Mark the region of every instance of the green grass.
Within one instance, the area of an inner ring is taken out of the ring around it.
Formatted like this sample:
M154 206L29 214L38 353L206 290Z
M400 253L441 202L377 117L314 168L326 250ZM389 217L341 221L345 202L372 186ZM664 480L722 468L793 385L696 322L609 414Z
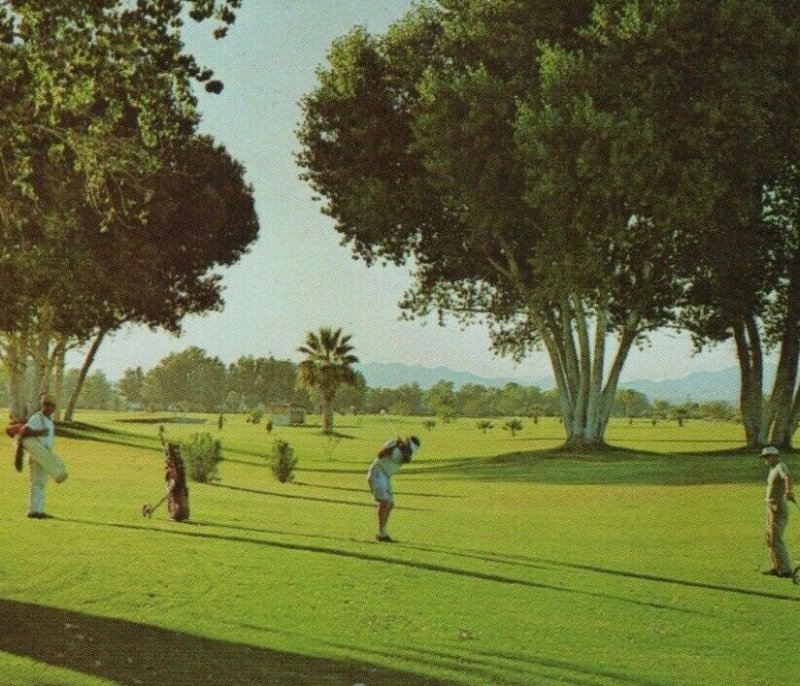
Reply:
M231 415L220 433L212 415L205 424L164 424L173 440L204 430L222 438L224 458L216 484L190 484L191 523L171 523L161 508L149 521L140 515L142 503L158 501L164 485L157 424L119 422L120 415L86 412L56 442L72 473L64 485L48 485L48 509L57 519L35 522L24 517L28 478L13 471L9 443L0 532L0 682L4 686L258 684L405 685L563 684L609 686L770 685L800 677L800 664L792 658L791 626L800 606L800 587L756 573L766 562L762 532L763 466L742 447L741 426L702 422L612 423L607 438L616 448L604 454L569 456L557 450L564 437L556 420L527 421L515 438L497 428L484 434L468 419L426 430L418 418L337 417L338 438L321 437L318 427L264 429ZM396 431L422 437L422 451L394 480L397 503L389 528L399 544L374 543L375 509L365 489L364 472L379 443ZM299 460L295 483L281 484L272 477L266 459L276 436L290 442ZM790 547L800 556L797 512L787 531ZM776 634L784 657L774 656Z

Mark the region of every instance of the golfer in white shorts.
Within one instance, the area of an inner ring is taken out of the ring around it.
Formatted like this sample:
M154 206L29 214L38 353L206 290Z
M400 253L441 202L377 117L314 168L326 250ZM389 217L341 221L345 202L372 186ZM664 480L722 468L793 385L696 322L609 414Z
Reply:
M367 479L371 493L378 504L378 532L375 538L381 542L394 542L387 532L388 519L391 511L394 506L394 501L391 486L391 477L406 463L410 461L413 454L419 449L421 442L416 436L411 436L404 440L400 438L385 442L370 466L367 473Z

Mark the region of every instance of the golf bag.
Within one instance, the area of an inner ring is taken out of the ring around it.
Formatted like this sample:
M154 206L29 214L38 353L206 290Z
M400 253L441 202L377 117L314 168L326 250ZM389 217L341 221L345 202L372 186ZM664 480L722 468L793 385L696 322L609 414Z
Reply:
M166 443L164 447L165 457L165 478L167 489L167 502L169 517L175 521L183 521L189 519L189 496L184 465L178 444L174 443Z
M25 427L24 422L18 421L12 421L5 429L6 434L14 440L14 466L17 472L22 472L24 455L23 439Z

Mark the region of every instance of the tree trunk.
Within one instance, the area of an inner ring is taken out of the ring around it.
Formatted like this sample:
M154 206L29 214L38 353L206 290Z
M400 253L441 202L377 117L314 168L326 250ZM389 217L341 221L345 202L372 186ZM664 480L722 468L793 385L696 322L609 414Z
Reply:
M332 399L322 395L321 400L322 426L323 433L327 434L331 434L333 430Z
M784 328L781 339L778 367L767 411L767 419L764 423L762 434L768 434L770 444L790 450L792 437L794 410L793 406L795 398L798 372L798 360L800 356L800 284L796 277L792 277L786 293L787 304L784 319Z
M618 346L611 370L606 379L604 369L607 335L607 318L603 312L594 319L594 344L590 344L589 329L589 318L579 305L568 312L563 308L557 326L553 326L554 317L549 327L540 330L541 337L550 356L562 407L564 411L563 422L566 435L566 448L575 450L594 449L605 445L604 435L612 410L621 372L638 331L639 319L633 316L620 334Z
M764 443L761 436L762 430L763 396L763 354L760 335L757 323L753 317L747 317L733 326L734 338L740 372L740 407L747 446L755 449Z
M108 330L106 329L100 329L92 343L87 353L79 373L76 386L69 401L64 413L64 421L72 421L78 398L89 370L95 358L97 352Z
M791 448L793 408L798 367L798 355L800 351L797 338L789 342L785 336L781 347L778 368L774 385L770 398L770 406L774 406L773 420L770 429L769 443L785 449Z
M28 354L27 337L25 331L15 335L6 335L5 340L3 361L7 371L9 386L9 417L15 421L26 421L30 413L27 404L26 374L27 370Z
M54 420L60 420L63 414L61 406L61 395L63 391L63 382L65 369L66 343L63 337L59 337L54 348L52 358L53 381L52 390L53 395L57 403L56 409L53 415Z
M32 408L39 406L39 399L42 394L50 392L49 383L51 374L52 364L50 353L50 337L48 332L41 332L36 338L31 346L30 355L32 362L32 367L33 375L32 382L28 390L29 394L28 407Z

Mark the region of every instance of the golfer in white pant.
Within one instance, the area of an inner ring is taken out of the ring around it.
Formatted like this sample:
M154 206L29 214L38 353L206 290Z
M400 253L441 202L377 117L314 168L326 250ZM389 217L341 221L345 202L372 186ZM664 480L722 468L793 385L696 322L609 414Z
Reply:
M44 394L40 398L40 410L31 416L25 426L24 433L25 438L38 440L51 451L54 443L54 423L51 416L56 406L51 396ZM29 453L30 484L29 493L28 517L38 519L50 518L44 511L45 497L45 490L48 478L48 474L33 455Z

